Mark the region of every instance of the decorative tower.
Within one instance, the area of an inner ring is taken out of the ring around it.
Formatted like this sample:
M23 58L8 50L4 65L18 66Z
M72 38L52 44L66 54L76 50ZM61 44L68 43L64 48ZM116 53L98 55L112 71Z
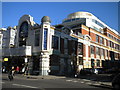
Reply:
M41 46L40 44L41 48L40 59L40 75L44 75L42 76L47 75L48 75L50 70L49 67L49 61L50 63L49 58L50 43L50 25L51 21L49 17L48 16L44 16L41 20L41 31L40 29L41 34L40 32L41 36L40 34L41 38L40 37L41 41L40 39L41 43L40 41Z

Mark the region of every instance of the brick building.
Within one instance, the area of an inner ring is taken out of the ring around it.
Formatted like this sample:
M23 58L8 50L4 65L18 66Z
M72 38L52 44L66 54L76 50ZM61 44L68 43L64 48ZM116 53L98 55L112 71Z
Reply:
M81 69L88 68L109 68L117 66L118 63L119 65L120 59L120 34L116 31L112 29L92 14L87 12L74 12L76 13L69 14L67 18L65 18L61 24L56 25L52 26L50 18L48 16L44 16L41 20L40 24L35 23L30 15L25 15L21 17L17 26L18 27L11 28L8 30L15 30L15 31L12 38L13 42L10 39L7 43L9 42L8 46L5 48L3 48L3 59L8 57L8 62L4 62L9 66L18 66L22 68L24 67L23 64L27 64L29 68L29 72L30 74L34 74L35 72L39 72L39 75L47 75L51 74L60 75L68 75L76 73L76 71L80 71ZM10 32L7 33L10 35L11 36ZM12 42L10 45L10 40Z

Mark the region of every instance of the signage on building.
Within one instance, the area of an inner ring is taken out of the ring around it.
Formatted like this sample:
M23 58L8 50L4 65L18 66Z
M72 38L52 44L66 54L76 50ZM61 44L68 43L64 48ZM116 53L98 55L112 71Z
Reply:
M25 63L29 62L28 61L27 57L26 59L25 57Z
M4 61L8 61L8 58L4 58Z
M11 29L10 36L10 45L14 45L15 34L15 30L13 29Z
M31 52L32 54L31 50L31 46L26 46L26 55L31 56Z

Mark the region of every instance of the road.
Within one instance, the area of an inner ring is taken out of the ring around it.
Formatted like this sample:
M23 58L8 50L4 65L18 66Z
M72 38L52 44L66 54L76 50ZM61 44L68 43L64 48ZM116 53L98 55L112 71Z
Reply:
M22 88L22 90L24 89L28 89L28 90L32 89L33 90L33 89L46 90L53 90L64 89L68 90L68 87L71 90L73 89L74 90L90 89L90 88L94 90L94 89L97 90L111 90L111 88L106 87L102 86L101 87L99 82L93 82L88 80L75 78L65 78L49 79L39 79L31 78L33 79L29 78L21 78L16 75L13 81L9 81L6 74L2 76L2 86L3 90L6 88Z

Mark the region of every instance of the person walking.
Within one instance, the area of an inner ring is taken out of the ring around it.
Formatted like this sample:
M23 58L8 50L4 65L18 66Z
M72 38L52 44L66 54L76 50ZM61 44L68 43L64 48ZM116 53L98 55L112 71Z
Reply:
M8 76L8 77L11 82L14 78L13 75L14 77L15 70L13 66L12 65L12 69L10 71L9 69Z
M19 66L17 66L16 68L16 72L18 75L19 71Z

